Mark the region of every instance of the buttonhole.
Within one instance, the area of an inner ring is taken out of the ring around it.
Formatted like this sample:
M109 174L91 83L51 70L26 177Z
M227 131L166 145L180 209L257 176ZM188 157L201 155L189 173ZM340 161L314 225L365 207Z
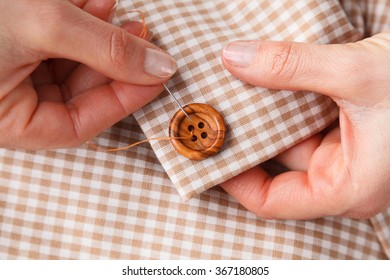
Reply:
M195 142L196 140L197 142L197 137L198 136L194 135L191 137L191 141Z
M201 137L204 139L208 137L206 136L208 136L206 132L202 132L204 133L201 133Z
M198 125L198 127L202 129L203 127L204 129L204 125L205 126L203 122L199 122Z

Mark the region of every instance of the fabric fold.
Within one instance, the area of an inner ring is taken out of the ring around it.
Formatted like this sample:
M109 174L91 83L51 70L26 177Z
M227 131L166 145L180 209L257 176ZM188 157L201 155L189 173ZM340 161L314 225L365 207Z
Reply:
M153 31L155 38L154 43L164 49L176 59L179 67L177 73L167 84L182 104L197 103L206 103L212 106L223 115L228 129L226 142L220 154L199 162L189 160L178 154L168 142L151 142L152 147L183 200L187 200L195 195L271 158L323 129L338 117L337 106L328 98L312 92L295 92L280 90L271 90L247 85L238 80L224 69L221 62L221 50L229 41L242 39L281 40L289 40L322 44L351 42L360 39L361 35L350 23L339 1L180 1L123 1L118 12L118 20L123 22L129 20L128 10L141 10L145 15L147 26ZM164 93L161 97L134 114L147 138L167 136L169 123L178 108L170 96Z

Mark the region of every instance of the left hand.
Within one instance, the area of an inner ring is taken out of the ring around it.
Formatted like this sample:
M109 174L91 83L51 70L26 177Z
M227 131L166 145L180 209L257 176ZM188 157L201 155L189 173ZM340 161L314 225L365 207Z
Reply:
M370 217L387 208L390 204L390 55L390 32L385 32L359 42L341 45L315 45L285 42L235 42L224 48L223 55L223 63L230 72L242 80L255 85L273 89L310 90L330 96L338 105L340 109L339 126L331 130L325 135L316 135L276 157L276 160L291 170L273 177L258 166L222 184L223 188L243 205L260 217L282 219L308 219L326 216L342 216L358 218Z

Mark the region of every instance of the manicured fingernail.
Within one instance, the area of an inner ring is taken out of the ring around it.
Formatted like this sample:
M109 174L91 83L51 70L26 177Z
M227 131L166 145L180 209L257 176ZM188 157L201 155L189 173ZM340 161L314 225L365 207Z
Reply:
M177 68L176 63L173 58L169 56L169 55L157 50L149 48L146 48L145 54L144 67L144 71L149 74L161 78L166 78L172 76L176 72Z
M226 60L233 65L243 67L247 67L253 64L254 60L259 44L258 42L250 41L237 41L230 44L224 47L223 51L223 55Z

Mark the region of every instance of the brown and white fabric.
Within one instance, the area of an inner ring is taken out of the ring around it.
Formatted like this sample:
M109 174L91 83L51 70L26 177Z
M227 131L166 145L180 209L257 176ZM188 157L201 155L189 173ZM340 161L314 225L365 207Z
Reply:
M176 60L180 68L168 85L183 104L192 103L206 103L212 106L224 116L228 129L226 142L221 153L206 160L196 162L179 155L169 143L160 141L151 143L156 154L179 193L185 200L238 174L272 157L324 128L338 116L337 107L326 97L310 92L275 91L246 85L230 75L222 66L220 57L223 46L232 40L261 38L263 40L291 40L324 44L329 43L342 43L354 41L360 38L359 34L350 23L338 1L257 1L145 1L141 0L123 2L119 19L126 20L129 15L124 12L136 9L144 11L147 24L155 35L155 43L168 51ZM169 95L165 95L136 113L135 117L148 138L166 136L170 119L178 109L174 101Z
M178 61L179 71L167 85L183 104L199 102L211 105L223 114L229 129L227 143L219 155L201 162L190 161L177 154L168 142L154 142L116 153L107 153L93 150L86 146L75 149L36 152L0 149L0 259L194 259L384 259L390 257L390 209L368 220L357 220L342 218L327 218L310 221L266 221L259 219L238 204L218 187L210 188L238 173L264 161L323 128L337 117L337 109L330 100L314 93L306 92L271 91L242 84L221 67L220 51L227 42L237 39L289 40L323 44L350 42L390 28L390 4L385 1L253 1L240 0L228 1L124 1L120 2L114 23L119 24L132 18L128 11L136 9L145 13L147 25L155 35L155 43L167 50ZM170 119L178 108L169 95L163 95L148 106L101 134L96 140L100 144L118 147L150 137L166 136Z
M389 231L389 218L380 217L374 227L370 220L357 220L337 218L329 218L310 221L263 221L243 208L219 188L213 188L183 203L151 148L147 145L136 147L125 153L109 154L92 150L82 147L78 149L32 152L0 150L0 251L0 259L386 259L387 255L376 232L376 227ZM103 143L124 145L129 141L139 141L145 137L133 118L129 117L100 136Z

